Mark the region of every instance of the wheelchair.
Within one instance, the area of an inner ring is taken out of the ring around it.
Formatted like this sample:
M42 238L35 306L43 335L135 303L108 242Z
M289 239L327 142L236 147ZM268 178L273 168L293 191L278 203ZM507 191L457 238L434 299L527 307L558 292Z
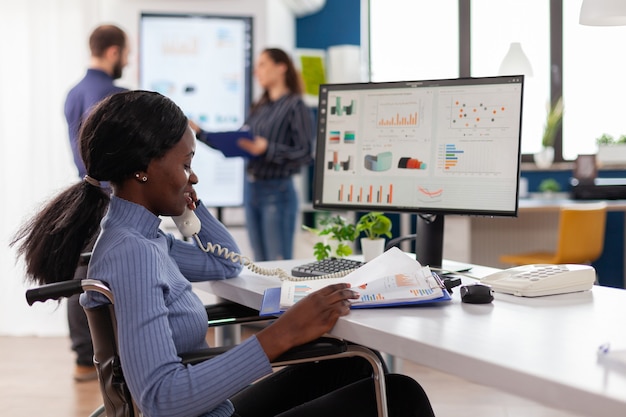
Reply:
M91 413L89 417L141 417L142 415L131 395L125 382L117 347L116 320L113 307L114 295L107 285L101 281L92 279L76 279L39 286L26 291L26 298L29 305L50 300L55 300L88 291L95 291L104 295L111 303L93 308L85 308L94 348L94 361L97 371L103 404ZM385 381L385 368L379 356L373 351L363 346L351 344L335 337L322 337L314 341L291 349L272 362L272 367L281 367L301 363L328 360L349 357L363 357L372 367L372 375L376 400L378 417L388 417ZM229 324L241 324L264 320L270 320L276 317L260 317L257 310L229 302L206 306L210 326ZM209 348L181 356L183 364L194 364L211 358L227 351L230 346Z

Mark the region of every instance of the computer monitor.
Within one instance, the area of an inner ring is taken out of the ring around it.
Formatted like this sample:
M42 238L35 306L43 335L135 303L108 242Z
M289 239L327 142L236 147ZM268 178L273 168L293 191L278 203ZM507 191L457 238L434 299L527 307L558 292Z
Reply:
M313 190L313 208L324 210L404 212L417 214L417 232L416 255L421 264L442 267L444 215L517 216L521 150L521 122L524 76L490 77L371 83L325 84L320 86L316 155Z

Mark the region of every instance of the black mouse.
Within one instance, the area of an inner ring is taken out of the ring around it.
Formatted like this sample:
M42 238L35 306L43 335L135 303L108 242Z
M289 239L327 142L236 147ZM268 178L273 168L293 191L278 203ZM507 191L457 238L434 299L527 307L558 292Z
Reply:
M492 302L494 298L493 296L493 292L490 286L485 285L481 284L473 284L471 285L465 285L460 287L460 293L462 302L466 303L479 304L484 304Z

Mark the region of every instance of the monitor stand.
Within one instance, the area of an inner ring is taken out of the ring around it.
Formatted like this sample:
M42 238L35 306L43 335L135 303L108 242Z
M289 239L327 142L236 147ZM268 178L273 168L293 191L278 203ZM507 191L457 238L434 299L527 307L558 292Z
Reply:
M440 214L436 215L427 215L417 215L416 232L416 258L421 265L436 268L442 268L443 243L444 231L444 216Z

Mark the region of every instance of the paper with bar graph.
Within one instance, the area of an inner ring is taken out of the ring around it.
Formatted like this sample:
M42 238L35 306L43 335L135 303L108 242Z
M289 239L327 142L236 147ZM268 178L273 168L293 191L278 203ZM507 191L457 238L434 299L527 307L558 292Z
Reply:
M437 275L432 273L429 267L420 265L414 258L394 247L383 254L342 278L322 279L310 279L303 281L283 281L281 287L266 290L260 314L279 314L309 294L329 285L342 282L350 283L353 290L359 294L359 298L352 301L352 308L365 308L430 303L445 301L452 299Z
M434 277L428 267L422 267L421 269L408 273L399 273L374 280L353 289L359 293L360 298L352 303L360 305L387 304L394 302L401 301L409 302L419 300L425 301L441 297L444 291Z

